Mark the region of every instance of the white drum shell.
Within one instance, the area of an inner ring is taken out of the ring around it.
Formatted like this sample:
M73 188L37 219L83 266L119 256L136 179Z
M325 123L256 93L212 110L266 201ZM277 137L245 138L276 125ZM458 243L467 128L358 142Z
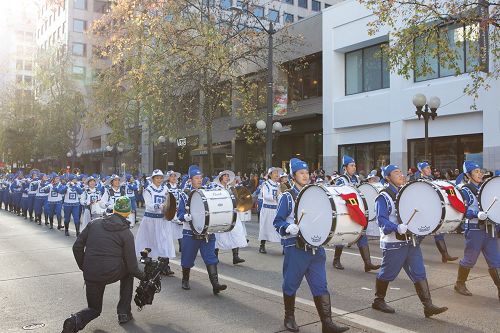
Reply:
M380 237L380 230L376 216L376 205L375 201L380 192L386 187L380 183L365 183L358 186L358 190L363 194L367 203L369 215L368 216L368 226L365 233L369 236L373 236Z
M486 211L489 207L488 214L488 220L492 221L493 223L500 224L500 176L496 176L486 180L482 185L478 194L478 200L481 210ZM496 197L497 201L492 205L492 204Z
M192 192L189 199L189 212L193 218L190 224L192 231L196 234L216 233L227 232L232 230L236 221L236 214L234 208L234 197L228 190L222 189L211 190L199 189Z
M432 181L432 183L438 187L441 192L444 199L445 211L445 215L442 223L438 229L433 232L438 233L450 233L455 231L460 225L464 220L465 214L461 213L451 206L448 196L446 192L442 187L446 187L453 186L456 195L461 202L464 202L464 199L460 190L455 187L453 183L446 181L441 180Z

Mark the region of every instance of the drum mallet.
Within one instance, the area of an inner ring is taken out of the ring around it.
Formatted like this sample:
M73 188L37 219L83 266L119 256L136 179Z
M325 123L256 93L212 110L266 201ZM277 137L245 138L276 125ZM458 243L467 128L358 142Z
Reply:
M413 214L412 212L412 214L410 218L406 224L407 227L409 224L412 220L418 211L415 207ZM406 232L405 234L406 242L408 242L408 238ZM412 240L415 247L415 240L413 236L412 235Z
M486 215L489 211L498 200L497 196L496 198L495 196L492 202L489 206L487 210L485 211ZM491 224L491 230L492 236L494 239L495 235L495 224Z
M301 215L297 223L297 225L299 225L302 219L305 214L305 212L303 208L301 211Z

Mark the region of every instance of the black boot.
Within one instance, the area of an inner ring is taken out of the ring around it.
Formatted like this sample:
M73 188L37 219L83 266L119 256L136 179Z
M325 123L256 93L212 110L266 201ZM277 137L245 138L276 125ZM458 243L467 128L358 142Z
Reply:
M219 284L218 279L217 266L215 265L206 265L209 276L209 278L213 288L213 292L215 295L224 290L227 289L227 285L222 284Z
M186 268L182 267L182 289L186 290L190 290L189 278L190 276L190 268Z
M435 306L432 302L429 288L428 284L427 279L423 279L415 283L415 288L418 296L424 306L424 314L426 318L442 313L449 309L446 307L441 307Z
M372 308L376 310L378 310L385 313L395 313L395 310L391 307L385 302L385 298L387 290L389 283L389 281L385 281L378 279L376 279L376 289L374 302L372 304Z
M61 222L61 218L59 217L57 217L57 220L58 224L57 229L59 230L63 229L62 223Z
M76 315L72 314L70 317L65 320L63 324L63 328L62 333L74 333L78 332L78 325L79 327L78 319Z
M37 220L37 224L40 225L41 225L41 214L36 214L35 217L36 215L35 219Z
M169 265L169 258L164 258L158 257L158 260L163 259L166 263L167 264L164 269L161 273L162 274L167 276L171 276L175 274L174 273L171 269Z
M216 257L217 257L218 260L219 256L218 258L219 253L219 249L217 247L214 252Z
M23 210L22 213L22 217L23 215L24 219L28 219L28 214L27 210Z
M76 236L77 238L80 234L80 224L76 224L75 226L76 232Z
M445 263L448 261L454 261L458 259L458 257L453 257L448 254L447 248L446 244L444 240L436 240L435 242L438 249L442 256L442 262Z
M347 331L350 328L348 327L336 325L332 320L331 315L331 306L330 297L329 293L324 295L314 297L314 301L322 324L322 333L338 333Z
M344 270L344 268L341 263L340 260L343 249L343 246L336 246L335 249L333 263L334 268L341 270Z
M117 315L118 321L119 324L121 325L126 323L132 320L133 318L133 316L131 312L124 314L119 314Z
M69 231L69 225L67 224L64 225L65 231L65 236L70 236Z
M49 218L50 224L50 229L53 229L53 217L51 217Z
M180 254L182 251L182 239L178 239L179 251Z
M467 296L472 296L472 293L467 289L466 284L467 278L469 274L470 270L470 269L465 267L461 265L459 265L457 280L455 286L454 285L454 290L460 294Z
M261 240L259 249L259 253L266 254L267 252L265 246L266 242L265 240Z
M31 212L30 211L29 216L30 221L33 221L33 212Z
M499 301L500 299L500 268L493 268L488 270L493 281L497 288Z
M239 255L239 248L234 248L236 249L232 249L233 257L233 265L234 265L245 262L245 260L240 258Z
M365 272L368 272L372 270L376 270L380 268L382 266L372 264L371 259L370 253L369 246L364 246L359 248L359 251L364 262L364 268Z
M296 323L294 315L295 301L295 295L289 296L285 294L283 294L284 303L285 311L284 321L284 325L287 330L291 332L298 332L299 328Z
M45 215L44 213L45 225L49 225L49 220L48 215Z

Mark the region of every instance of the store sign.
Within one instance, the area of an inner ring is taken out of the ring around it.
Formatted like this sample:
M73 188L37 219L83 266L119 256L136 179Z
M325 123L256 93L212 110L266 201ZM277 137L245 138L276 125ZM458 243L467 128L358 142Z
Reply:
M187 142L187 139L185 138L180 138L178 139L177 140L177 145L178 147L182 147L186 146Z

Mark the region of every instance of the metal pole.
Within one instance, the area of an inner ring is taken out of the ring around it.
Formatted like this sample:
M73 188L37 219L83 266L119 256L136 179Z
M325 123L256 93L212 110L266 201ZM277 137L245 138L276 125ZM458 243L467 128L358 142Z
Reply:
M267 95L267 106L266 129L266 169L272 168L272 132L273 110L273 102L274 98L273 93L273 37L274 31L273 24L271 21L270 24L268 34L268 72Z
M426 103L425 108L424 116L425 130L425 160L428 161L428 128L429 116L428 107Z

